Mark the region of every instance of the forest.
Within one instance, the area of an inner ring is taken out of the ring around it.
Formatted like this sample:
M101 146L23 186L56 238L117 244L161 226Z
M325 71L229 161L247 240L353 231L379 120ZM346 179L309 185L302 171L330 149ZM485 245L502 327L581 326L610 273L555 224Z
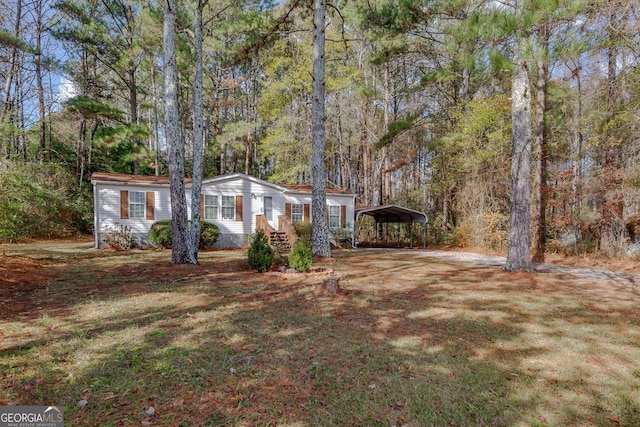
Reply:
M539 260L546 251L591 252L613 257L640 252L635 245L640 234L640 172L637 165L640 147L640 6L636 1L572 0L336 0L327 3L325 35L326 178L328 185L356 193L358 206L398 204L429 214L428 244L506 251L510 225L515 157L526 163L523 199L530 210L531 247ZM91 173L98 172L168 175L169 159L163 102L163 3L152 0L0 0L0 127L0 241L13 241L28 237L50 237L92 231ZM277 183L310 184L312 176L312 87L313 3L299 0L178 1L176 52L180 138L188 175L194 147L194 83L197 59L196 39L202 34L204 177L241 172Z

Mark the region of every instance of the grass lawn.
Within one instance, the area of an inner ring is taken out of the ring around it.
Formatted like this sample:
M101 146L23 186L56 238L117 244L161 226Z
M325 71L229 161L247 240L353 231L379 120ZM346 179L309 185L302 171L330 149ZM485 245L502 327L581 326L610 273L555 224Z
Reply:
M199 266L171 266L168 251L96 251L86 242L40 242L0 246L0 315L0 404L64 405L67 426L349 426L640 426L640 294L633 284L622 279L600 280L562 274L512 274L493 267L430 258L417 251L339 251L322 264L340 277L341 292L333 296L322 288L323 275L269 275L250 272L243 251L201 252Z

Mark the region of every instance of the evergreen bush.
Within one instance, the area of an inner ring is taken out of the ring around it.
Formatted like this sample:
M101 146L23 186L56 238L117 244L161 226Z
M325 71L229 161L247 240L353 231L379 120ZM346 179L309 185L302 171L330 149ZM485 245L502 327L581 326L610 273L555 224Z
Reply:
M201 225L199 245L199 249L205 249L209 247L216 243L219 237L220 232L218 226L212 223L204 221L201 221Z
M311 222L307 221L300 221L293 224L296 231L297 236L300 238L311 240L312 234L312 226Z
M260 272L268 270L274 262L274 254L273 250L268 243L268 239L262 230L258 230L254 236L250 247L248 251L248 258L247 260L250 267Z
M310 240L306 238L300 238L294 245L290 254L289 255L289 266L294 269L298 271L306 272L312 267L314 260L311 244Z
M172 240L172 220L162 220L156 222L152 224L148 233L149 241L153 245L162 247L166 249L171 248Z
M149 242L154 245L162 247L167 249L171 248L172 240L172 220L162 220L154 223L149 230ZM201 230L199 244L199 249L204 249L213 245L218 240L219 234L219 228L214 224L205 221L201 221Z

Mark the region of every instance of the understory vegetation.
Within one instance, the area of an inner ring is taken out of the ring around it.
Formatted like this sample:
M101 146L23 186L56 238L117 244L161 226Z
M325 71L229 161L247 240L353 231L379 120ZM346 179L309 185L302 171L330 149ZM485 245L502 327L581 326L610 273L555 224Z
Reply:
M90 232L93 221L92 199L90 185L86 184L82 190L76 176L57 164L40 165L0 162L0 242L13 242L26 238L40 238L65 237Z

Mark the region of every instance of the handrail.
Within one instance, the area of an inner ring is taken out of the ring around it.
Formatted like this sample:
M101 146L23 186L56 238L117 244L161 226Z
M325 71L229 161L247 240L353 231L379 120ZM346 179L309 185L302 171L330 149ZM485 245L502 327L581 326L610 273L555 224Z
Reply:
M259 214L261 215L256 215L256 230L262 230L268 236L273 232L277 231L272 227L264 214Z
M278 230L285 233L285 235L290 244L292 245L296 242L297 238L297 233L288 215L278 215Z

